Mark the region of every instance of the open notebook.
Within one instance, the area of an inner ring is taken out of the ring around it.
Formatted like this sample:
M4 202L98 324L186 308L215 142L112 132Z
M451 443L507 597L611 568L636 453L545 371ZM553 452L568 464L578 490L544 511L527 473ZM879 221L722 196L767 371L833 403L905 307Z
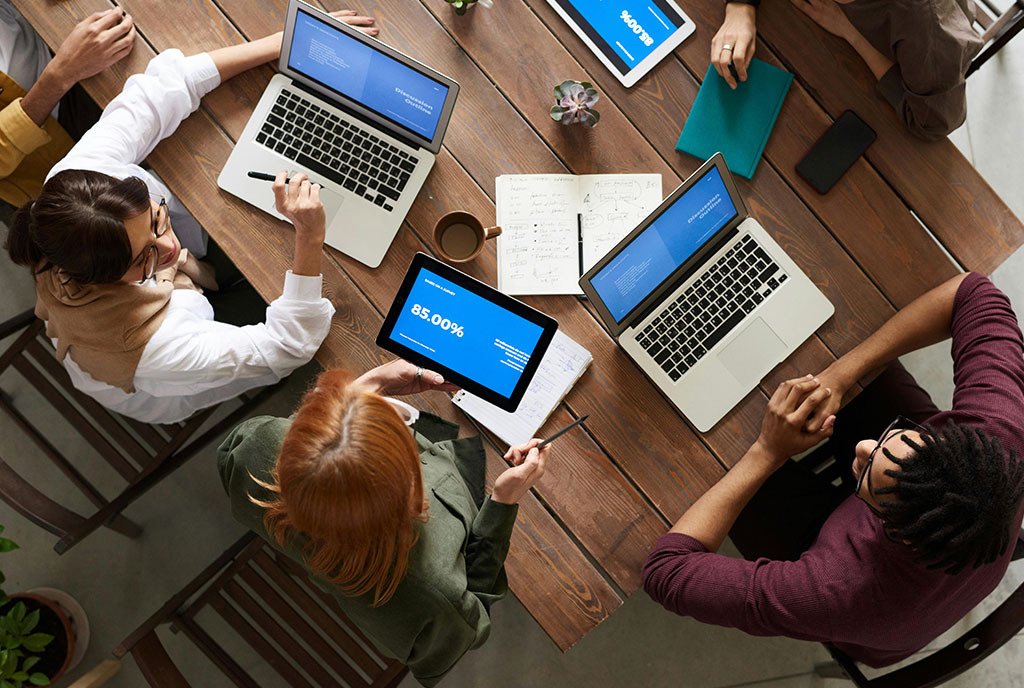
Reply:
M589 351L562 332L557 331L515 414L507 412L463 390L453 395L453 403L508 444L512 445L524 443L535 436L543 424L592 362L592 357Z
M600 174L594 175L536 174L532 175L503 175L497 178L496 187L497 220L503 231L497 239L498 275L497 286L500 291L512 295L582 294L577 280L610 250L661 202L661 174Z

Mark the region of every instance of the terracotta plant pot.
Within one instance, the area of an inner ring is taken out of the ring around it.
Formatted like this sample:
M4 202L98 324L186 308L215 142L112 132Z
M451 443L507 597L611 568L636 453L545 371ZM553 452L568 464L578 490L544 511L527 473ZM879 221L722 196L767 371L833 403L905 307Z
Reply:
M88 621L83 609L69 594L50 588L38 588L12 595L9 602L1 609L5 610L20 601L25 604L29 613L38 609L40 613L40 619L35 631L51 634L54 638L40 656L40 660L33 669L49 677L54 682L77 665L83 656L88 645L89 633Z

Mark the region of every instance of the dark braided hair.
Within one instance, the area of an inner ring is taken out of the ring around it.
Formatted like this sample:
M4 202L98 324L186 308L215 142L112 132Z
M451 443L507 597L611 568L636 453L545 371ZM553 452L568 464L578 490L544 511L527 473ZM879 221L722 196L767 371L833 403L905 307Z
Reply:
M891 538L908 543L929 569L942 569L949 574L957 574L969 565L975 568L995 561L1011 545L1011 524L1024 497L1024 463L1012 452L1005 451L997 440L979 429L959 424L949 424L939 432L922 433L921 444L904 435L903 439L915 452L903 458L895 456L886 448L881 451L902 470L886 470L885 474L895 479L894 485L874 490L877 495L892 494L896 499L880 500L884 527Z

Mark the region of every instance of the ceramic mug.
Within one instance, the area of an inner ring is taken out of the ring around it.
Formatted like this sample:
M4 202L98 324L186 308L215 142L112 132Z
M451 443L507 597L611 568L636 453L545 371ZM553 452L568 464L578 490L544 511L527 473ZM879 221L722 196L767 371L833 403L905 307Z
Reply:
M501 234L501 227L484 227L480 221L469 213L462 211L455 211L442 216L436 223L433 234L435 243L441 256L448 261L457 263L470 261L478 256L483 249L486 241Z

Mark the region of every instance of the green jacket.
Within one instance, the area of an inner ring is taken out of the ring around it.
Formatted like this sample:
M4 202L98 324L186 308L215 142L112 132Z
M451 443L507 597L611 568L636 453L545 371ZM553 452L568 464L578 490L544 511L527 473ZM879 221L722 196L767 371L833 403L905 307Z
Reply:
M422 414L413 431L420 449L425 492L429 502L429 519L421 528L419 540L411 552L409 570L390 601L373 609L371 595L352 597L322 578L311 576L315 583L334 596L350 619L385 653L405 663L423 686L434 686L468 650L481 646L490 633L489 608L507 594L507 581L503 567L518 507L498 503L483 497L484 450L479 438L457 440L457 427L429 414ZM234 429L218 449L218 468L236 520L272 543L263 525L263 509L251 503L248 495L267 501L273 495L252 481L249 473L266 483L291 420L265 416L247 420ZM299 541L277 549L303 564Z

